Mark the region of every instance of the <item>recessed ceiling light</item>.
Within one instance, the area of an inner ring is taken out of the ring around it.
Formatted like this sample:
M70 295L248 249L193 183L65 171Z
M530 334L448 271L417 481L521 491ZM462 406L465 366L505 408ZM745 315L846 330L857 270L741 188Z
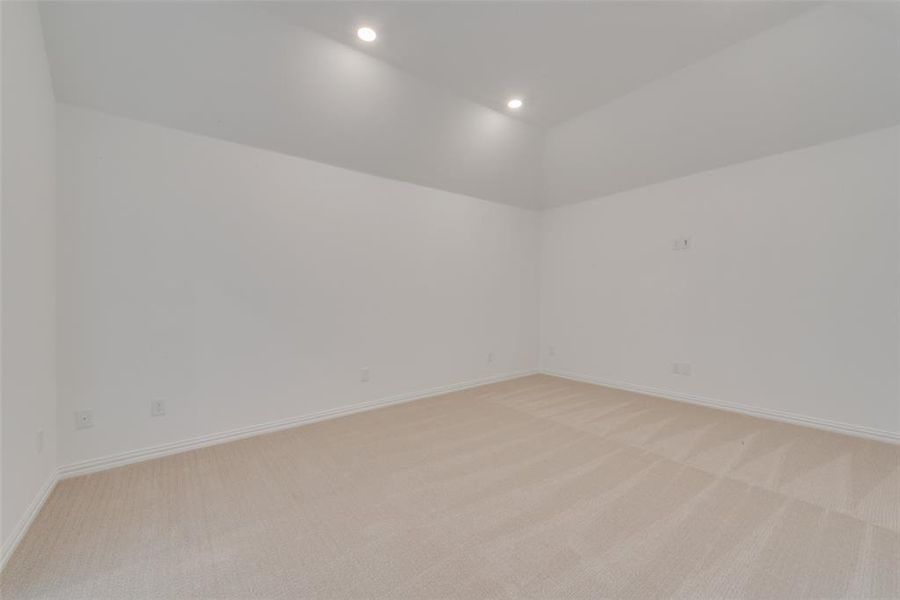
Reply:
M374 41L377 37L377 33L371 28L367 27L363 27L358 29L357 34L358 38L363 41L368 42Z
M518 109L522 107L523 103L522 99L517 98L513 98L508 101L507 106L512 109Z

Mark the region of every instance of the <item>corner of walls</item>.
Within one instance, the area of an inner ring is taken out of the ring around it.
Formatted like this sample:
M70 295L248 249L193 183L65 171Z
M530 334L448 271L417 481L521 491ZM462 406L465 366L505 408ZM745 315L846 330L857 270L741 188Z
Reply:
M1 2L2 23L2 208L0 212L0 255L2 259L2 352L2 408L0 443L2 447L0 518L0 566L1 570L56 483L57 473L56 302L56 159L55 103L37 2Z
M325 413L536 370L539 212L426 187L70 105L59 104L60 248L60 460L66 474L98 462L112 464L132 453L158 452L277 423L297 423ZM75 432L71 419L74 410L94 409L95 427ZM150 418L153 399L168 401L164 418Z
M25 509L0 548L0 575L10 559L54 489L60 478L59 470L54 467L50 471L42 485L38 489L31 501Z
M900 126L890 127L544 211L542 224L541 321L542 350L555 344L557 356L542 354L541 371L610 386L894 442L900 432L900 277ZM691 248L673 252L672 241L683 236L691 238ZM675 362L693 365L690 376L673 373Z

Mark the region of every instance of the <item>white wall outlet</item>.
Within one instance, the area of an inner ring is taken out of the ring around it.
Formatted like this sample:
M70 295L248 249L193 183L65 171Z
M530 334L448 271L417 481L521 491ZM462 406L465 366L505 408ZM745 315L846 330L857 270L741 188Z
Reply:
M554 345L550 345L548 349L548 352L549 356L556 356L556 348Z
M687 250L691 248L691 239L688 237L684 237L673 240L672 245L672 250Z
M44 430L38 430L36 433L36 449L39 454L43 453L44 447Z
M672 363L672 372L677 375L690 376L692 372L692 368L690 363Z
M92 410L75 411L75 425L76 429L84 429L93 427L94 423L94 416Z
M151 408L150 413L152 417L158 417L166 415L166 404L164 400L157 399L151 402Z
M494 362L494 356L493 352L489 352L487 358L487 363L490 364Z
M370 381L370 369L367 367L363 367L361 371L360 380L362 382L366 382Z

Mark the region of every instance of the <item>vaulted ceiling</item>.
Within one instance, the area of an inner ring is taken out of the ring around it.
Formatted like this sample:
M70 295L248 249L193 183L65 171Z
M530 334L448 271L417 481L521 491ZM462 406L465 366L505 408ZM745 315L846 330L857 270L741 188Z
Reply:
M311 28L338 41L354 43L356 28L370 23L382 34L377 44L358 44L367 52L454 93L502 111L507 97L519 95L528 100L520 118L544 126L554 126L814 7L807 2L673 2L669 1L609 2L519 2L497 1L475 2L301 2L279 1L265 3L269 10L300 26Z
M577 201L877 128L900 123L900 8L885 2L606 2L52 2L41 7L56 96L64 102L407 181L521 206L538 207ZM380 37L371 45L357 40L354 31L363 24L377 28ZM526 105L514 113L504 107L509 96L523 97Z

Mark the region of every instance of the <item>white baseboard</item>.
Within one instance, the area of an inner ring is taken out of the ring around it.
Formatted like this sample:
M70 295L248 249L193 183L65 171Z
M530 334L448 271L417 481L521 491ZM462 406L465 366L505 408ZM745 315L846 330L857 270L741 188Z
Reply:
M58 480L58 474L55 468L36 495L28 508L11 533L8 539L4 541L0 550L0 571L2 571L7 562L22 539L53 490Z
M782 411L755 407L681 392L677 392L641 385L609 380L596 377L546 369L539 371L544 374L596 385L640 393L672 400L715 408L781 422L810 427L900 445L900 433L863 426L833 421Z
M525 376L537 373L536 369L436 387L421 391L374 400L241 428L179 441L120 453L73 463L60 467L59 472L60 480L96 472L130 464L253 436L268 433L395 404L403 403Z

